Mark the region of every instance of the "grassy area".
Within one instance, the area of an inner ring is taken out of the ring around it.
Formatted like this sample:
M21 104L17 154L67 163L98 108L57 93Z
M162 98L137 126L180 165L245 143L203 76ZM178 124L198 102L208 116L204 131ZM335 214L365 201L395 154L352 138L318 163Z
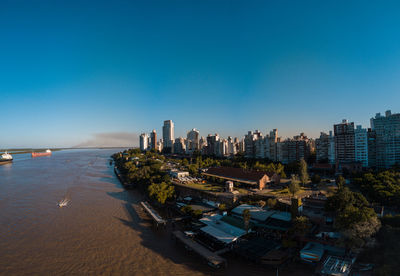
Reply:
M267 193L278 197L281 196L291 196L291 193L290 193L288 188L286 187L284 188L279 190L275 190L269 191ZM302 187L300 187L300 190L294 195L300 195L305 192L307 190Z
M223 191L223 187L210 184L211 183L198 183L188 182L190 183L180 184L183 185L197 189L206 191L217 192L221 192Z

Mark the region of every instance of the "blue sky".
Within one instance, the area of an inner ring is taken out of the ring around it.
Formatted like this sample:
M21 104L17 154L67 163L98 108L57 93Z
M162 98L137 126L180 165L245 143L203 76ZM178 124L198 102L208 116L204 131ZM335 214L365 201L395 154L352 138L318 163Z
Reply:
M204 135L217 132L224 136L242 136L249 130L260 129L263 133L277 127L283 138L303 131L312 137L331 129L333 124L345 118L368 127L370 118L376 113L390 109L394 112L400 112L400 7L396 1L189 1L24 1L0 1L0 103L2 108L0 147L26 147L71 146L88 143L99 144L98 137L114 137L120 135L134 140L138 133L155 129L160 133L163 120L172 119L176 126L176 136L185 135L188 130L195 127Z

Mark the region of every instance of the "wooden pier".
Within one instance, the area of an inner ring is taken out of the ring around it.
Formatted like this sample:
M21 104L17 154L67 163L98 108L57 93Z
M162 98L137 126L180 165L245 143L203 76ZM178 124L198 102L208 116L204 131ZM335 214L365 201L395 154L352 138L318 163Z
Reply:
M155 222L156 222L157 226L161 224L161 225L165 226L167 222L167 221L162 218L147 202L141 202L141 204L144 209L152 218Z
M206 260L210 266L217 268L224 266L225 268L227 264L226 260L215 253L211 251L202 245L194 241L185 235L183 232L179 231L175 231L171 234L178 240L183 243L186 247L195 252Z

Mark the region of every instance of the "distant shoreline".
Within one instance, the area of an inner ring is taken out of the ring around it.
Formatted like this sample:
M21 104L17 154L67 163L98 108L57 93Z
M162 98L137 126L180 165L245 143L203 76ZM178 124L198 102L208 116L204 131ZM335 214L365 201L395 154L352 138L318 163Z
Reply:
M48 149L49 149L52 151L57 151L75 149L111 149L130 148L135 148L133 147L72 147L68 148L28 148L4 149L0 149L0 154L4 153L6 151L11 154L24 154L34 152L43 152Z

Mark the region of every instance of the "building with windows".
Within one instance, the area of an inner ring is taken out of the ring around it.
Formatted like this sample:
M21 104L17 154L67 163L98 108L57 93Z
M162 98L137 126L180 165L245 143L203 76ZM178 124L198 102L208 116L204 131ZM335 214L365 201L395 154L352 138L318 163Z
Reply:
M355 161L361 163L363 167L368 167L368 140L368 136L367 129L363 128L362 127L361 125L357 125L355 131L354 130L355 148Z
M250 158L256 158L256 141L260 139L262 139L262 134L260 131L256 130L255 131L255 132L250 131L249 130L247 136L246 134L244 139L245 147L245 157Z
M400 113L392 114L390 110L385 112L385 116L383 116L379 113L376 114L375 118L371 118L371 127L374 132L375 136L376 152L376 166L379 168L388 168L396 164L396 163L400 164Z
M316 159L317 163L325 163L334 164L335 162L335 146L334 137L332 131L331 131L327 134L323 132L321 132L320 137L316 139L315 143L316 145Z
M192 154L194 151L199 150L199 131L194 128L195 129L193 129L187 133L186 146L186 153L188 154Z
M154 128L153 130L150 134L150 148L153 149L157 149L157 136L156 131Z
M143 133L139 136L140 150L143 151L147 150L149 146L148 141L149 143L149 138L147 134L145 133Z
M344 164L355 163L355 141L354 124L353 122L349 123L345 118L342 123L334 125L335 147L335 154L336 164L340 166Z
M176 138L174 143L173 146L173 150L172 152L176 154L184 154L185 152L185 139L181 137L177 138Z
M163 130L163 136L164 148L167 149L171 149L173 148L174 140L174 122L173 124L172 120L166 120L164 121Z

